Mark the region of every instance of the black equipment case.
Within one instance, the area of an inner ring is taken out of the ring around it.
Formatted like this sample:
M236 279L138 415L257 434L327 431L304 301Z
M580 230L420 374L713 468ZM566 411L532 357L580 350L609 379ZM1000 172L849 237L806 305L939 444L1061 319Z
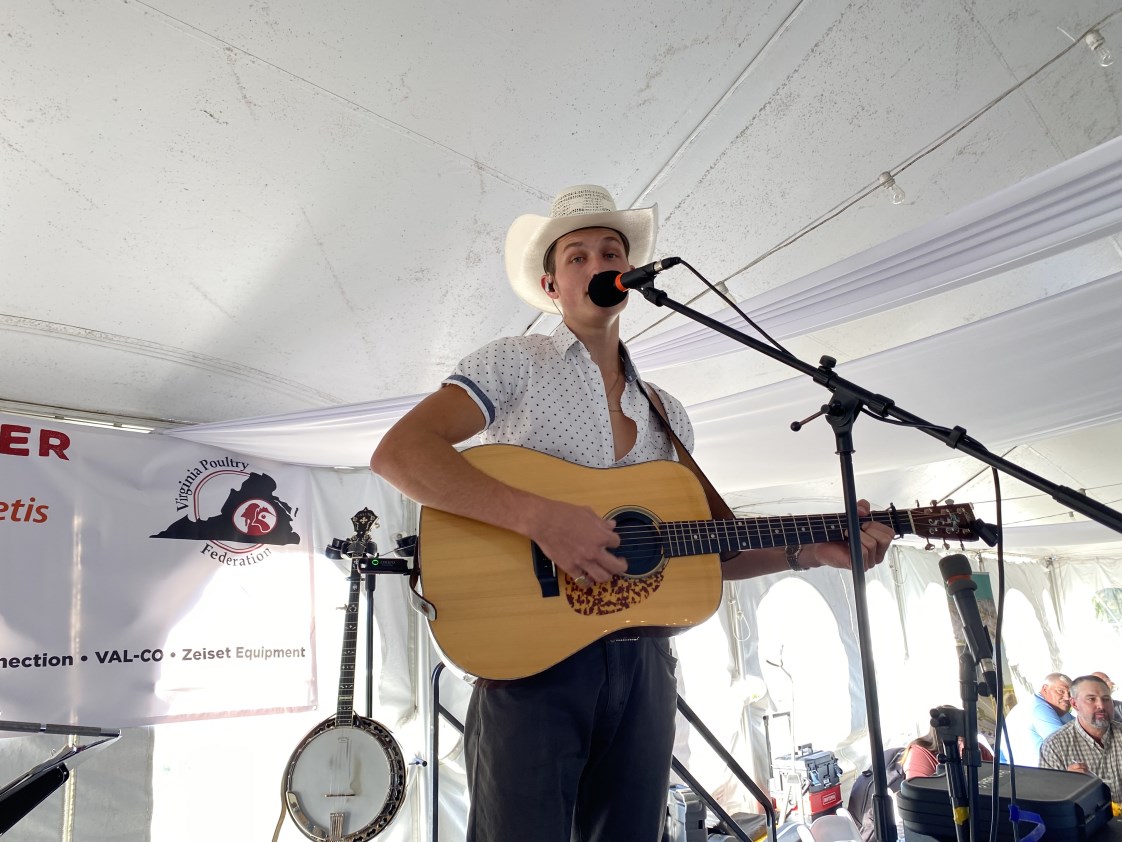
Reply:
M1113 818L1109 787L1099 778L1075 772L1016 766L1017 805L1022 812L1029 811L1039 815L1045 826L1044 840L1086 840ZM896 803L906 834L916 833L951 842L957 838L945 773L929 778L913 778L902 783ZM987 838L990 821L993 776L991 764L984 764L979 771L979 792L973 825L983 831L978 838ZM1008 766L1000 765L1000 811L997 839L1014 840L1013 826L1009 819L1010 783ZM1016 838L1024 837L1032 828L1032 824L1022 823Z

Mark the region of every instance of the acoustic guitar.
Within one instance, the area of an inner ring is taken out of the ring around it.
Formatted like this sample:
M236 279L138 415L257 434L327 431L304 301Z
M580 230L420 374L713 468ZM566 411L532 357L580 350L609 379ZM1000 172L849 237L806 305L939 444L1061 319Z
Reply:
M432 633L445 658L466 673L489 679L513 679L541 672L606 634L629 628L651 627L690 628L714 614L722 594L720 552L846 540L846 515L834 514L712 520L701 484L689 469L677 462L659 461L602 469L585 467L513 445L485 445L464 450L463 456L478 469L510 485L549 498L590 507L606 519L614 519L621 543L613 552L627 560L628 570L610 581L582 587L558 570L531 541L516 533L429 507L422 507L418 543L422 587ZM909 534L960 541L975 540L973 511L969 503L872 513L864 519L888 524L897 535Z
M364 508L351 519L357 530L349 542L335 541L347 545L347 555L353 559L349 582L349 595L345 618L337 712L311 730L292 753L282 779L282 793L287 812L304 836L318 842L365 842L377 836L390 824L403 802L406 785L404 757L391 732L378 722L355 713L353 705L360 580L358 560L370 545L369 530L376 522L375 514Z

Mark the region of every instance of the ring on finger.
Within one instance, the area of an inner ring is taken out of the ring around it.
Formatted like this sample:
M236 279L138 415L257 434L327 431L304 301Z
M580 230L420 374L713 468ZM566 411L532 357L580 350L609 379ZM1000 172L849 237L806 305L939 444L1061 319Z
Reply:
M574 580L575 583L582 586L586 584L588 581L586 574L582 574Z

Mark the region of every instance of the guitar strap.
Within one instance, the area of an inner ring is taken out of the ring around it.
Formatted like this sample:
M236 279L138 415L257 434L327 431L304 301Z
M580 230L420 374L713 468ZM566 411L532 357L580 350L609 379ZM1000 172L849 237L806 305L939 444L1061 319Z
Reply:
M649 391L640 378L636 377L636 383L640 391L647 399L674 446L680 462L690 469L698 479L705 493L710 511L714 518L729 520L735 519L735 515L693 458L674 431L666 416L662 403L657 394ZM738 554L738 551L729 551L721 554L721 560L726 561Z

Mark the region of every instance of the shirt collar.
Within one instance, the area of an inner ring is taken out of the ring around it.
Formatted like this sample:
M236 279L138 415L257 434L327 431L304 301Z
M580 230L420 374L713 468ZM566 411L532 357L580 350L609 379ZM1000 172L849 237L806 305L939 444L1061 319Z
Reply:
M559 356L565 357L574 346L578 344L583 345L578 337L562 321L552 334L550 340ZM620 352L626 381L630 383L638 379L638 373L624 344L620 342Z
M563 321L557 327L550 337L550 339L556 351L561 357L565 357L574 344L581 342Z

